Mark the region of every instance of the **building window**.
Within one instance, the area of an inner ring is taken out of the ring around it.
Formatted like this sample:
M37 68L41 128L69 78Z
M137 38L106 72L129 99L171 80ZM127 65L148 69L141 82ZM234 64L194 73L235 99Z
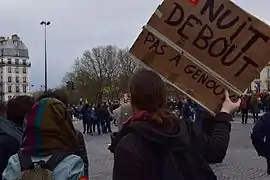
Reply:
M19 73L19 68L17 66L15 69L16 74L17 73Z
M12 77L10 76L8 76L8 82L12 82Z
M8 73L12 73L11 67L8 67Z
M260 79L260 74L258 74L257 76L256 74L256 79Z
M11 93L12 91L12 86L8 86L8 92Z
M18 65L19 63L19 59L15 59L15 64Z
M26 65L26 60L24 58L23 63L23 65Z
M250 85L247 90L247 93L251 93L252 91L252 89Z
M23 92L26 93L26 85L23 85Z
M255 83L255 90L256 92L260 92L261 90L261 83L257 82L259 83Z
M16 76L16 83L19 83L19 78L20 77Z
M8 64L11 64L11 59L9 57L8 62Z
M19 86L16 86L16 91L17 93L21 91L20 90Z
M20 52L19 54L19 50L16 50L15 52L15 56L19 56Z
M24 66L23 71L23 73L26 73L26 68Z
M8 101L12 99L12 96L8 96Z
M23 83L26 83L27 78L25 77L23 77Z

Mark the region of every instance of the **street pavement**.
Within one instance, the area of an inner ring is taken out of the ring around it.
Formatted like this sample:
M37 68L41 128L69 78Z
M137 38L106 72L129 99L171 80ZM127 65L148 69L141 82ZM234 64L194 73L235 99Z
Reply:
M223 163L214 165L212 167L219 180L270 180L270 177L266 175L266 164L264 159L258 156L254 149L250 140L250 136L251 130L253 126L253 121L250 117L249 124L241 124L239 117L236 117L234 122L232 122L232 127L231 138L229 148L227 152L227 155ZM89 172L91 180L112 180L113 158L111 153L107 150L108 145L110 141L109 135L105 134L107 135L97 136L84 135L87 147L88 156L90 164ZM80 121L74 122L75 127L81 130L82 126Z

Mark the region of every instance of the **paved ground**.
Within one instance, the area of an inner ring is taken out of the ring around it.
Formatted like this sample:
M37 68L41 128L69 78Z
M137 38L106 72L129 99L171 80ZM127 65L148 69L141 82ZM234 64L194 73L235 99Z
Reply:
M265 159L258 157L258 156L253 147L250 140L250 136L251 130L253 126L253 120L251 119L249 120L249 124L244 125L240 123L240 119L236 118L236 122L232 122L232 129L230 145L228 150L227 155L223 163L216 165L212 166L216 174L220 180L250 180L254 179L259 180L265 180L270 178L266 176L266 168Z
M232 129L230 145L228 151L227 155L223 163L216 165L212 166L216 174L220 180L250 180L254 179L259 180L263 180L270 179L266 174L265 162L263 158L258 157L251 144L250 139L250 133L253 125L251 118L249 124L245 125L240 123L240 119L236 118L232 125ZM87 146L88 155L90 162L90 170L91 180L111 180L112 169L113 163L113 157L107 149L109 141L109 135L99 136L93 136L85 135L85 139ZM75 126L81 130L81 122L75 122Z

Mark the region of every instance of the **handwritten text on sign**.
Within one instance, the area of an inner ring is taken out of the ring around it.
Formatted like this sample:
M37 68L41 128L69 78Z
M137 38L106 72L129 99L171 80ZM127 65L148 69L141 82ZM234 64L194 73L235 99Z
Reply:
M163 17L152 16L148 23L152 27L157 30L193 56L225 79L240 90L244 91L249 85L258 73L268 64L270 55L270 28L265 24L245 12L228 0L202 0L195 6L186 0L165 0L159 9Z
M163 76L178 87L198 101L213 112L217 111L219 106L221 103L224 96L224 91L229 88L225 86L215 78L205 71L184 57L175 50L146 30L143 30L129 52L135 56L147 65ZM231 97L234 101L240 96L232 92L231 93Z

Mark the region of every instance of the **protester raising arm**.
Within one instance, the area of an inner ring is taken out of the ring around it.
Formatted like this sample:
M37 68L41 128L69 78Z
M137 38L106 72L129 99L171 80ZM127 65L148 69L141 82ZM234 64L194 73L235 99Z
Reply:
M211 130L207 133L202 133L204 134L202 141L202 145L204 148L204 156L205 160L209 163L218 163L222 162L226 154L226 152L228 148L230 138L230 134L231 126L230 122L232 118L231 114L237 110L237 109L240 105L241 101L240 99L236 102L235 103L231 101L228 91L226 91L225 94L225 100L223 103L221 110L216 116L211 119L203 120L206 121L210 121L211 126Z

